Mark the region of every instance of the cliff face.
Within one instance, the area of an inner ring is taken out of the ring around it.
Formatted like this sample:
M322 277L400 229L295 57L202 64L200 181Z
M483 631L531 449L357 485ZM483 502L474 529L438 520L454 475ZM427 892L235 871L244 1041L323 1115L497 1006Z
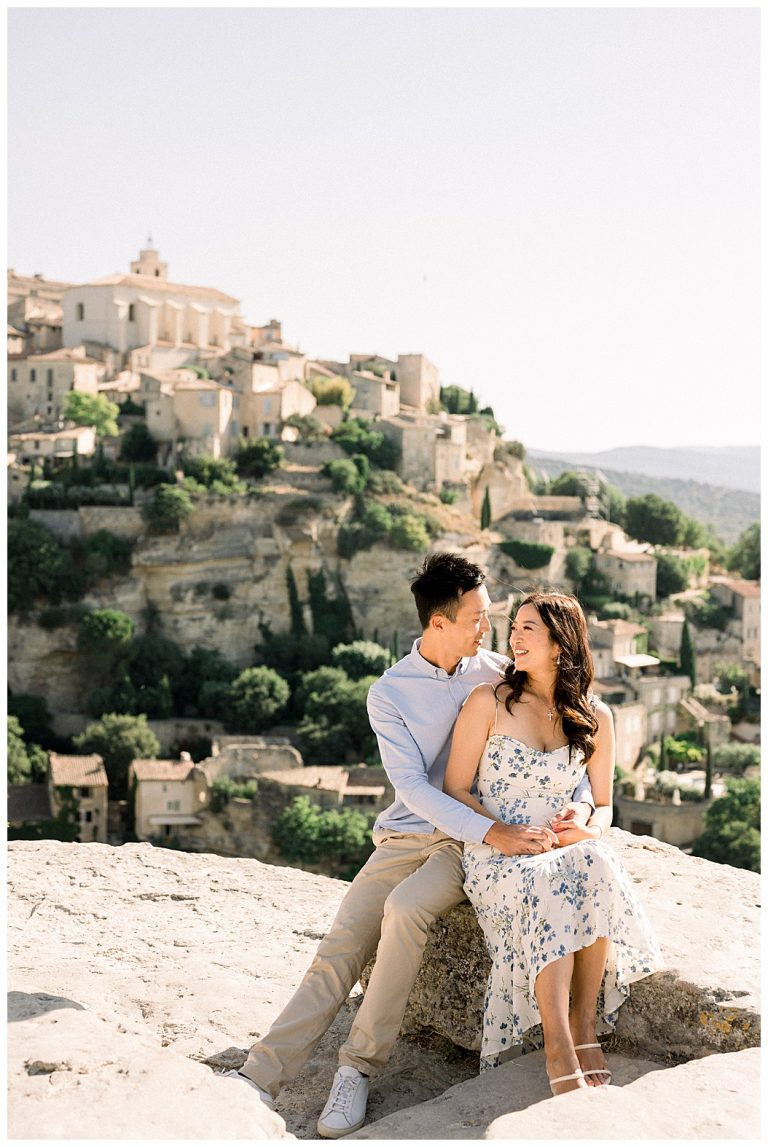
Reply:
M337 573L356 628L371 640L376 632L385 646L397 631L403 653L420 630L409 585L422 554L392 549L380 542L346 560L337 555L338 526L350 509L346 501L334 495L315 467L297 467L289 472L278 471L261 494L242 499L208 497L198 504L193 515L183 523L179 535L141 536L136 542L130 576L107 580L85 596L86 607L119 609L133 620L138 634L144 632L148 609L161 615L162 632L188 653L195 644L217 649L240 669L255 662L255 647L262 644L261 622L267 623L275 633L290 627L286 574L290 566L311 629L307 574L324 568L330 597L338 593L335 577ZM9 621L9 683L14 692L43 694L53 712L83 712L94 682L76 646L77 628L71 624L47 631L12 617ZM425 509L441 518L449 531L439 541L444 548L472 546L477 532L472 522L449 508L414 502L414 509ZM487 564L490 546L473 546L470 558ZM120 514L128 514L133 525L136 511L116 509L112 528L121 533ZM51 512L46 512L47 524L56 527Z
M281 1092L277 1115L269 1114L250 1089L210 1071L242 1064L246 1050L267 1028L292 993L333 916L347 885L297 870L271 867L254 860L186 854L145 845L80 845L51 842L13 842L9 848L9 1133L11 1138L197 1139L279 1138L288 1132L311 1139L335 1069L337 1053L357 1002L346 1005L298 1080ZM632 991L630 1020L610 1058L620 1087L573 1099L590 1109L552 1136L582 1138L582 1129L596 1119L595 1137L636 1138L639 1125L651 1137L741 1137L753 1134L756 1098L758 878L643 841L633 847L611 834L640 889L670 964L648 998ZM458 997L476 1000L482 986L481 954L466 922L462 949L453 913L437 923L412 1000L409 1023L421 1029L421 1038L401 1036L390 1064L372 1078L370 1121L358 1138L530 1137L533 1116L545 1127L551 1107L560 1119L564 1100L548 1100L540 1052L476 1078L477 1054L457 1050L440 1031L467 1043ZM669 1061L731 1047L746 1049L665 1068ZM681 1033L697 1029L699 1041L681 1050ZM494 1124L527 1116L529 1124Z

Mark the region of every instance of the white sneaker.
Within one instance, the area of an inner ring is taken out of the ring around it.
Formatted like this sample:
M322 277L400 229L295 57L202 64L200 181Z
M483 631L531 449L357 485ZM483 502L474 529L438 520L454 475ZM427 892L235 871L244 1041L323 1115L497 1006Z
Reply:
M327 1102L318 1120L317 1129L320 1136L327 1138L339 1138L358 1130L365 1121L368 1093L368 1078L356 1069L348 1066L341 1066L336 1073Z
M252 1080L237 1070L229 1070L220 1074L226 1077L238 1079L250 1085L257 1093L262 1102L271 1110L275 1111L275 1105L274 1100L270 1093L261 1088Z

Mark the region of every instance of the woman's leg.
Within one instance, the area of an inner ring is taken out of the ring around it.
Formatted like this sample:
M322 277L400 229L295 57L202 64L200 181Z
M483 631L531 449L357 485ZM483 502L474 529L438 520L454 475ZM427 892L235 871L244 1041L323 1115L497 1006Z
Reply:
M543 1029L547 1073L550 1079L572 1074L579 1070L579 1062L574 1048L569 1025L569 997L574 967L574 955L570 954L546 965L539 974L535 982L535 992ZM555 1094L562 1094L585 1086L584 1079L574 1079L556 1085Z
M593 944L574 953L574 964L571 988L572 992L571 1007L569 1019L570 1031L574 1046L598 1042L596 1034L596 1006L607 960L610 941L606 938L599 938ZM578 1054L580 1064L583 1070L596 1069L607 1069L607 1062L600 1048L580 1050ZM586 1079L589 1086L601 1086L609 1081L609 1075L588 1075Z

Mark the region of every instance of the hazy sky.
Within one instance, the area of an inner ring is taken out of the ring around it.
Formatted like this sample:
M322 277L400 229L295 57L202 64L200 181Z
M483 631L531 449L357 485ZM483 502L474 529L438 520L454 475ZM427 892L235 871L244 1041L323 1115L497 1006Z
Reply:
M439 367L443 383L475 388L507 430L531 448L592 450L627 444L745 444L758 442L759 126L759 12L757 8L108 8L16 8L9 12L9 266L77 283L125 270L150 233L175 281L215 286L239 298L247 322L281 318L285 337L316 357L346 358L349 352L425 352Z

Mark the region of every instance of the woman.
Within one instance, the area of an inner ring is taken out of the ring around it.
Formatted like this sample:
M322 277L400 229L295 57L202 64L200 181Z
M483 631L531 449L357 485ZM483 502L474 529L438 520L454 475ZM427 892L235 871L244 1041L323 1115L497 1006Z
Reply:
M532 593L521 603L512 626L510 645L514 658L499 685L479 685L466 701L456 725L443 789L452 797L503 822L538 826L537 840L526 846L529 854L507 857L488 845L464 845L465 890L478 915L493 963L485 1003L481 1069L492 1067L536 1025L542 1024L547 1071L553 1094L610 1083L611 1074L596 1035L598 996L603 1020L610 1028L631 984L659 967L659 949L627 874L612 849L599 840L611 823L614 737L611 711L589 692L594 674L585 618L577 599L561 593ZM558 815L587 769L596 808L586 827L577 827Z

